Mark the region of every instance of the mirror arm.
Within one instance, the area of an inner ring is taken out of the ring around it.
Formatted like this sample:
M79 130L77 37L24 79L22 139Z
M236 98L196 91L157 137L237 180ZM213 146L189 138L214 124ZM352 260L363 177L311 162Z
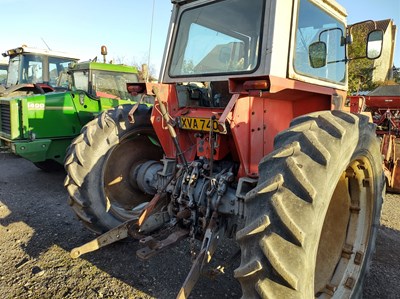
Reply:
M342 38L344 35L343 30L341 28L337 27L336 28L332 28L323 30L319 33L318 40L320 43L321 39L321 35L324 33L331 31L339 30L341 33Z
M332 61L328 61L327 64L330 64L342 62L348 63L347 62L351 60L347 58L346 58L345 59Z

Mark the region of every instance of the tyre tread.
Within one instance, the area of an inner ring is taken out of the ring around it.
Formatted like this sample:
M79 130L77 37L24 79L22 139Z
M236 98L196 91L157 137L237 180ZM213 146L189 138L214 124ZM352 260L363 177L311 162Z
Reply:
M359 140L355 140L356 144L351 144L358 129L362 127L364 131L370 133L365 127L371 128L365 117L350 114L338 111L315 112L292 120L290 128L278 134L274 141L275 150L260 161L259 166L259 184L246 195L245 203L246 226L239 231L236 236L242 250L242 259L240 267L235 271L235 275L241 283L243 292L243 298L251 297L274 298L299 298L308 297L304 284L305 278L298 274L307 267L307 240L314 238L309 219L316 219L317 208L320 204L318 198L321 187L313 184L319 181L327 181L323 176L329 167L335 167L333 163L337 163L344 142L351 147L355 149Z

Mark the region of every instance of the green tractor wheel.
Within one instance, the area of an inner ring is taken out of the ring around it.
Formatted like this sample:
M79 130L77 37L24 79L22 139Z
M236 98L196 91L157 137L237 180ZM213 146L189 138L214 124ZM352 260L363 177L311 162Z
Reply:
M158 161L162 158L163 153L162 148L158 145L156 135L151 126L150 117L151 108L140 104L134 116L135 122L131 124L128 120L128 114L132 106L124 105L104 112L83 127L81 133L71 144L68 150L65 162L65 168L67 172L65 186L69 194L69 202L78 217L91 230L99 234L115 227L125 221L138 216L146 203L151 199L152 195L140 190L132 177L133 170L138 166L149 160Z
M384 189L384 183L379 146L374 127L366 117L353 115L338 111L326 111L303 116L294 120L289 129L279 134L275 139L275 151L264 158L259 165L260 176L258 186L247 194L245 201L246 226L236 234L242 250L241 266L234 271L241 284L244 298L356 298L362 294L362 287L369 263L373 254Z

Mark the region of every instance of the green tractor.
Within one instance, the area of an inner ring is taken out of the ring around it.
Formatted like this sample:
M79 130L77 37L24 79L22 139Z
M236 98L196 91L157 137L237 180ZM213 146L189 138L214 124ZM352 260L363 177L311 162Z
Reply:
M98 115L102 111L125 104L133 106L134 97L127 92L127 83L139 82L138 70L134 67L89 61L80 63L70 62L65 70L58 72L56 81L51 75L40 83L23 83L23 87L18 89L17 94L29 90L28 94L17 96L14 89L13 96L0 98L0 145L17 155L32 161L36 166L45 171L50 171L61 169L64 161L66 149L74 138L79 135L83 126ZM10 71L14 59L10 58ZM7 82L11 81L9 72ZM9 87L5 92L9 90L14 87Z

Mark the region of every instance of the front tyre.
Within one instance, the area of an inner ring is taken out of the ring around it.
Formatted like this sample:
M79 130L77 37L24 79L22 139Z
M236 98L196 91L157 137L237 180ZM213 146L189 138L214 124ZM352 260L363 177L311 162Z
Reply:
M279 134L275 139L275 151L264 158L259 165L260 178L257 187L248 193L245 202L246 226L236 234L242 250L241 265L235 272L235 276L241 282L244 298L356 298L362 294L362 287L368 266L373 254L384 189L384 180L379 143L376 137L374 125L369 123L367 118L338 111L327 111L309 114L293 120L289 129Z
M70 196L69 203L80 220L91 230L99 234L117 226L127 220L137 217L144 206L152 197L139 189L136 183L136 177L132 177L133 170L146 161L159 161L162 157L163 153L162 149L157 142L157 138L150 122L151 109L145 105L139 105L134 115L135 122L133 124L128 121L128 114L133 105L124 105L103 112L95 119L85 125L80 134L71 144L67 152L65 163L67 174L65 181L65 186Z

